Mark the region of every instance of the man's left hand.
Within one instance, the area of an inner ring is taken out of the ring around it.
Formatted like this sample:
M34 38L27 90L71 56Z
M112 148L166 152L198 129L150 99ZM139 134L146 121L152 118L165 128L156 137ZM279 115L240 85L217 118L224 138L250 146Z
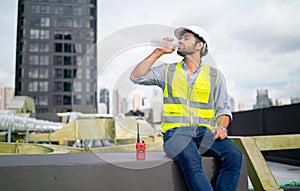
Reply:
M228 133L223 129L219 127L216 128L211 132L215 135L213 139L215 140L218 139L222 140L226 138L228 135Z

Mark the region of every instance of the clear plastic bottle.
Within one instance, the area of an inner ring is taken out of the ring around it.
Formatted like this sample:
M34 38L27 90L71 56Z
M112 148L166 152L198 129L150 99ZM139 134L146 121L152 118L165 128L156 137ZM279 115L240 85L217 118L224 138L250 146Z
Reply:
M178 44L175 42L173 41L169 42L171 41L167 41L161 38L152 38L151 43L152 46L157 47L162 47L171 49L175 46L178 47Z

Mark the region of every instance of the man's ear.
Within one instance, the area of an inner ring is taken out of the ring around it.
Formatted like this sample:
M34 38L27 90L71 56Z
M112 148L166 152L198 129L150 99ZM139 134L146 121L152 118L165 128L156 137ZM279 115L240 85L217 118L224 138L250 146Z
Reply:
M201 50L204 45L204 43L200 41L200 42L196 44L196 48L197 50Z

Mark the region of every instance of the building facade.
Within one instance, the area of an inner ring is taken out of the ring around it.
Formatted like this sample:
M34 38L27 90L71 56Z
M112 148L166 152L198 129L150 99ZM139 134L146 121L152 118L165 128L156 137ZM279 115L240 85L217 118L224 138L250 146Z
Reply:
M258 109L271 107L273 104L272 105L272 100L270 99L268 94L268 90L264 89L262 90L257 90L256 103L254 106L254 109Z
M7 106L13 98L14 94L14 88L10 86L0 86L0 110L5 110Z
M109 90L107 89L101 89L100 92L100 96L99 100L100 104L104 104L106 107L105 106L106 111L102 111L101 113L109 114L110 112L110 99Z
M96 87L97 70L96 57L95 55L86 56L88 51L97 43L97 0L18 0L18 13L17 34L16 59L15 95L29 96L33 98L36 106L37 118L43 119L54 120L58 119L56 113L63 112L78 111L88 113L96 112L96 90L92 87ZM76 82L76 91L74 91L74 82Z

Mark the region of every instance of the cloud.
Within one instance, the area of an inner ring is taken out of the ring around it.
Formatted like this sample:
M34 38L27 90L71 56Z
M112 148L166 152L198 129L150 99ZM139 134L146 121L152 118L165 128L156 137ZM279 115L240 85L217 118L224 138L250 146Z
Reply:
M280 54L299 50L300 36L299 30L300 22L300 13L299 15L300 1L263 1L261 7L253 10L249 15L241 15L240 21L238 26L234 26L236 30L232 32L232 38L235 38L241 43L245 46L251 47L257 50L270 52L272 54Z
M14 80L15 66L15 52L16 30L16 18L17 2L15 1L3 1L2 3L1 1L0 11L2 16L0 16L1 29L0 32L1 39L0 48L0 63L1 67L0 74L0 85L13 85Z
M228 86L236 102L250 102L251 106L255 100L256 89L268 88L271 96L281 98L293 96L300 96L300 92L296 90L300 81L300 45L300 1L296 0L283 1L279 0L265 1L256 0L252 1L228 0L219 1L215 0L198 0L174 1L168 0L164 1L156 0L150 1L130 0L126 1L104 0L98 2L98 37L99 41L118 31L135 26L150 24L156 24L175 27L176 26L193 24L201 26L207 30L210 36L210 48L214 61L223 71L228 82ZM16 20L17 16L17 1L2 1L0 9L2 30L0 30L1 39L0 50L0 62L1 66L0 75L0 83L13 84L15 63ZM142 59L147 53L135 51L131 53L126 51L127 56L117 55L121 60L115 58L114 62L130 62L134 57ZM131 34L123 34L118 37L121 43L125 43L127 36L135 40ZM153 34L156 38L160 31L150 30L145 32L150 40ZM107 51L114 50L115 44L111 44ZM108 81L115 76L107 77ZM123 65L124 69L129 67Z

